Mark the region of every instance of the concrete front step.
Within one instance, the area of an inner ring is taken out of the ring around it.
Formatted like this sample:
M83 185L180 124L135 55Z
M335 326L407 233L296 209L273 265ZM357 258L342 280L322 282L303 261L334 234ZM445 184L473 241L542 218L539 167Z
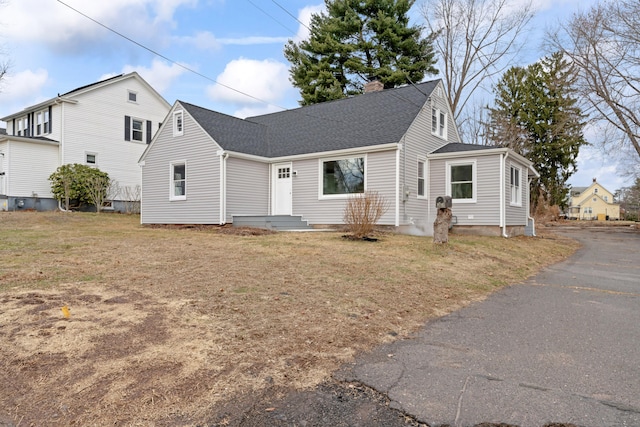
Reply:
M277 230L293 230L312 229L312 228L305 219L304 221L301 216L281 215L269 215L265 216L233 216L233 227L250 227L263 228Z

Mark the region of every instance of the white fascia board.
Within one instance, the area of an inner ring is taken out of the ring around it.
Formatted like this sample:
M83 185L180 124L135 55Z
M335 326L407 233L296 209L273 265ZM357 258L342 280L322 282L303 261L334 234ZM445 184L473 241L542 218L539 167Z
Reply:
M10 120L24 116L24 115L34 111L39 110L50 105L54 105L59 104L64 102L73 104L77 104L79 102L70 98L60 97L56 97L40 103L25 108L19 112L10 115L2 118L0 118L0 121L9 122Z
M61 144L57 141L49 140L43 140L23 137L15 136L10 136L12 135L6 136L4 135L0 138L0 142L12 142L10 141L29 143L44 145L58 146Z
M504 154L508 152L510 157L517 159L521 163L526 166L531 173L530 175L534 175L536 178L540 176L533 166L532 162L509 148L499 147L501 148L495 148L480 150L474 150L462 151L447 153L433 153L427 154L427 159L443 159L473 157L487 156Z

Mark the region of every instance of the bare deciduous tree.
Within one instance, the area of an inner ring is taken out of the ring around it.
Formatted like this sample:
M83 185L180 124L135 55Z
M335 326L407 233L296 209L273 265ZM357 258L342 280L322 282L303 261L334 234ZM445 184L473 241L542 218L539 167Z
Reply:
M5 53L2 49L2 46L0 46L0 81L1 83L3 79L6 75L8 71L10 66L10 62L8 59L4 59ZM5 1L4 0L0 0L0 7L5 5ZM0 92L2 91L2 86L0 83Z
M125 212L131 214L135 214L140 213L141 187L140 184L132 187L130 186L126 186L121 188L122 192L122 197L124 205Z
M575 14L570 21L556 31L549 31L548 38L551 49L563 52L579 70L578 89L585 104L584 109L598 129L599 143L610 152L627 153L634 151L640 157L640 3L636 0L619 0L600 3L585 12ZM637 161L635 170L631 174L639 174Z
M534 10L530 1L521 6L512 0L426 0L421 10L428 30L435 34L434 47L439 56L439 66L455 120L464 136L468 121L478 121L473 115L477 110L466 111L465 107L475 92L483 88L483 84L512 65L512 61L519 53L524 41L521 37L534 15Z

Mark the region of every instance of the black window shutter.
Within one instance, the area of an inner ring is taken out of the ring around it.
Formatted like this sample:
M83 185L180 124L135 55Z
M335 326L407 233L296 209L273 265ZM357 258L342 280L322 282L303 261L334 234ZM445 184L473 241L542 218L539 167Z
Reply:
M146 121L146 142L148 145L151 141L152 135L152 122L150 121Z
M50 134L52 131L53 118L52 115L52 106L50 106L48 107L49 123L48 128Z
M125 116L125 131L124 137L125 141L130 141L130 134L131 120L130 116Z
M13 126L12 124L13 131L12 135L15 136L17 135L16 128L16 121L14 117L13 122Z

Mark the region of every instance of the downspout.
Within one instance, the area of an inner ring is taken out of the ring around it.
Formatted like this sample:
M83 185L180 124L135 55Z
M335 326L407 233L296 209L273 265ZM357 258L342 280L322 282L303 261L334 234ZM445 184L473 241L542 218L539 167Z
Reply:
M500 170L501 187L500 196L500 225L502 228L502 237L506 238L510 237L507 235L506 212L506 162L509 152L507 151L504 155L500 157L501 161Z
M226 224L226 200L227 196L226 187L226 161L229 156L229 154L223 151L219 151L220 157L220 217L219 221L220 225Z
M396 180L395 211L395 227L399 227L400 223L399 214L400 216L400 156L400 150L402 150L402 144L399 144L398 148L396 151Z
M527 208L527 217L530 222L531 220L532 226L532 236L534 237L536 236L535 229L535 220L530 214L530 192L532 179L528 178L527 196L526 200Z

